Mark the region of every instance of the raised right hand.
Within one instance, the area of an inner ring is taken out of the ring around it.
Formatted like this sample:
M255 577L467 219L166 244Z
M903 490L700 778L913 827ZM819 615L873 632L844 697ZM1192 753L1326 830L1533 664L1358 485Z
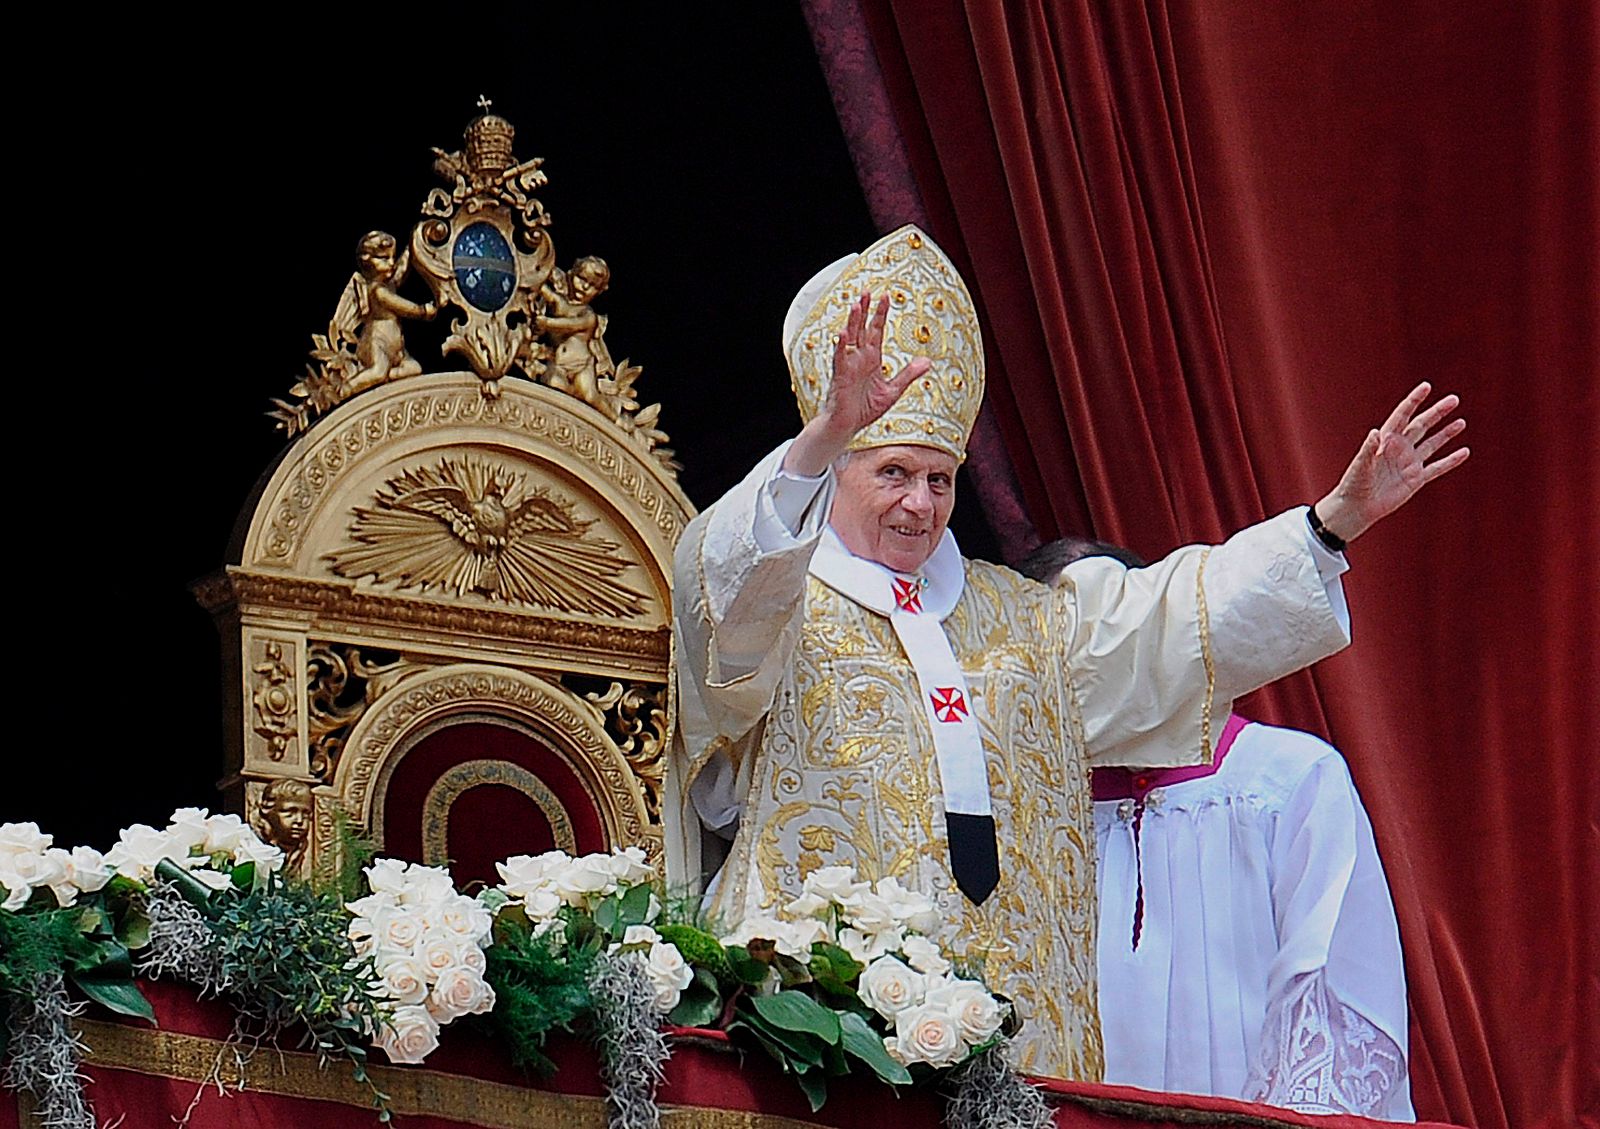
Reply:
M915 357L893 376L883 375L882 347L890 298L881 297L874 310L870 293L865 291L851 309L845 328L836 341L833 364L833 376L824 406L797 437L785 460L786 470L811 477L820 474L842 454L856 434L885 414L911 383L929 370L932 362L924 356Z

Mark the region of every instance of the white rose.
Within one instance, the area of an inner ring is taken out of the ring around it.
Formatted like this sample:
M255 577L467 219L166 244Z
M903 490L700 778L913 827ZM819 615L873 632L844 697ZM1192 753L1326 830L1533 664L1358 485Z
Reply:
M788 915L795 918L822 918L831 910L832 902L818 895L808 892L783 906L783 911Z
M201 847L206 855L222 852L232 855L238 845L240 838L247 828L239 816L229 813L210 815L204 822L204 837Z
M31 898L32 890L31 885L10 869L7 860L0 856L0 887L3 887L6 895L0 907L7 911L16 912L22 909Z
M76 887L84 893L93 893L102 889L112 877L112 871L108 866L103 855L93 848L81 846L73 849L71 853L71 879Z
M938 919L934 902L924 894L904 888L896 878L889 877L878 881L876 888L876 895L884 900L895 923L923 933L931 932L938 927Z
M381 948L395 953L413 954L423 941L426 931L426 925L421 915L412 909L398 907L381 911L372 920L374 934Z
M903 927L903 922L897 917L891 904L880 895L870 892L863 892L855 900L847 915L851 925L865 934L876 934Z
M861 975L858 984L858 992L863 1002L874 1009L886 1020L894 1020L903 1011L922 1003L925 991L925 978L893 956L883 956L869 964Z
M641 884L653 878L655 873L647 861L647 857L643 849L636 846L631 846L614 853L610 856L610 864L613 875L619 884L631 886Z
M886 954L899 951L905 940L904 931L897 927L870 936L854 928L847 927L839 931L838 944L860 963L867 964Z
M270 874L279 871L283 866L285 858L284 852L280 848L266 843L247 829L240 837L233 854L235 865L255 863L257 882Z
M654 928L648 925L637 924L628 926L620 943L625 946L639 944L654 945L660 942L660 936Z
M376 1045L383 1050L392 1063L419 1064L438 1046L439 1024L424 1006L403 1006L395 1009L390 1021L378 1034Z
M208 811L203 808L188 807L178 809L173 813L166 832L177 855L181 857L190 855L195 848L203 847L207 837L207 827Z
M566 867L574 860L564 852L555 850L536 856L519 855L495 864L503 882L501 888L512 898L526 897L531 892L553 886L555 875Z
M917 935L912 935L905 938L898 950L915 970L935 976L945 976L951 969L951 962L944 957L938 945L924 937Z
M356 918L375 918L380 912L397 908L397 903L390 893L375 893L345 904L345 908Z
M649 895L645 918L646 923L652 923L658 919L662 911L662 904L653 889Z
M10 823L0 824L0 858L21 853L42 854L53 844L53 837L42 833L36 822Z
M1006 1006L999 1001L977 981L952 979L929 990L925 1002L927 1007L940 1009L955 1020L965 1041L974 1045L984 1043L998 1031L1006 1015Z
M895 1061L903 1065L910 1065L899 1046L899 1040L895 1035L884 1036L883 1041L886 1053Z
M455 944L455 961L458 965L467 968L481 976L486 972L486 957L483 949L475 942L457 940Z
M562 906L563 902L552 887L532 892L523 901L524 911L530 921L548 922L555 918Z
M406 884L406 864L400 860L389 858L381 858L373 861L364 871L369 887L374 895L389 895L397 901Z
M856 881L853 868L846 866L832 866L818 869L807 876L802 885L803 892L820 898L827 902L836 903L847 908L853 907L859 897L870 889L869 883Z
M898 1041L898 1049L908 1062L923 1062L936 1067L950 1066L961 1061L966 1055L968 1049L956 1020L944 1010L932 1006L924 1005L905 1009L895 1017L895 1034Z
M731 934L721 939L724 945L747 945L756 940L772 941L778 953L792 957L803 963L809 963L811 943L826 938L826 930L822 923L814 920L792 923L764 917L748 918Z
M442 1023L464 1015L485 1013L491 1010L495 1001L493 989L476 973L469 969L457 966L447 970L440 976L428 998L428 1009Z
M445 869L412 864L406 876L406 884L397 897L401 904L427 909L440 905L456 895L450 875Z
M437 916L439 927L445 932L458 939L466 939L476 942L488 937L493 927L493 916L474 899L461 895L453 894L442 903Z
M196 868L188 872L190 876L200 882L212 891L219 891L229 889L232 884L231 875L208 868Z
M118 842L106 854L107 864L113 866L120 875L138 881L148 881L158 863L167 857L177 861L183 856L175 851L168 835L147 825L136 824L121 830Z
M694 972L675 945L669 942L656 941L651 946L646 959L645 972L655 990L655 1008L658 1013L665 1015L678 1005L682 992L694 980Z
M376 969L382 980L384 993L399 1003L405 1005L421 1004L427 999L429 992L429 979L426 968L420 960L408 955L380 956L376 964Z
M608 855L595 853L576 859L560 870L555 877L555 889L566 904L581 908L587 906L591 901L614 893L617 885Z
M435 930L426 937L419 950L418 957L428 973L430 982L436 981L443 972L460 964L457 958L458 942L455 937L440 930Z
M68 852L60 848L49 847L39 853L27 852L15 852L9 860L10 870L22 883L31 888L50 887L56 895L58 903L62 906L70 905L75 899L77 891L70 883L69 872L71 858ZM70 896L63 902L63 890L70 891Z

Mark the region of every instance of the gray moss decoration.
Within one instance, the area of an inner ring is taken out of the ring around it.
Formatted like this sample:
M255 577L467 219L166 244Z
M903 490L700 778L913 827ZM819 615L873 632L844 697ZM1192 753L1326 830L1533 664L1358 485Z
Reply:
M670 1053L654 1003L655 991L645 973L644 958L638 951L600 955L587 983L593 1001L594 1037L601 1062L601 1073L606 1089L609 1129L660 1129L661 1113L655 1098Z
M1053 1124L1052 1113L1041 1092L1012 1070L1006 1059L1007 1044L1003 1041L954 1071L951 1078L953 1089L948 1093L945 1120L946 1129L1042 1129Z
M167 978L190 984L198 988L202 998L219 996L227 986L220 950L214 934L203 915L170 884L157 881L145 895L145 910L150 922L149 944L141 953L136 963L136 974L153 979Z
M85 1049L69 1022L84 1010L84 1005L70 1001L61 972L56 971L39 975L30 994L12 996L9 1019L10 1036L4 1068L0 1073L0 1086L14 1090L25 1090L34 1097L40 1122L47 1129L95 1129L96 1122L83 1086L86 1080L79 1069Z

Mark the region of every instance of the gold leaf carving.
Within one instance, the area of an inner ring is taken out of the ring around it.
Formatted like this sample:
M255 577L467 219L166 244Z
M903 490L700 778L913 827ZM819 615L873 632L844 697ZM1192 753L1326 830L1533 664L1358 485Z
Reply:
M336 574L354 579L369 576L402 587L450 589L459 597L472 592L489 599L569 612L626 618L641 614L646 596L614 579L629 566L615 543L588 535L593 522L577 519L571 502L545 488L524 489L521 475L470 457L412 469L392 479L376 493L376 508L357 507L350 535L357 544L328 555Z
M282 761L293 746L297 730L294 675L284 652L284 645L280 640L269 639L264 642L263 657L252 667L255 678L252 699L255 720L254 731L266 741L269 757L275 761Z

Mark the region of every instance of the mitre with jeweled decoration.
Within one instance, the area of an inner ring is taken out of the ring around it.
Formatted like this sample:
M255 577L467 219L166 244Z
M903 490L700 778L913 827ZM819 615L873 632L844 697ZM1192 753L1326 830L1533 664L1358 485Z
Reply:
M859 254L841 258L812 277L793 300L785 320L783 340L793 386L803 420L810 421L824 404L831 379L835 337L844 330L849 311L864 290L890 299L883 346L884 373L891 376L918 355L931 358L932 368L908 388L886 414L857 434L850 444L852 450L900 444L926 445L963 459L985 388L983 348L974 303L960 275L939 247L914 225L907 225L885 236Z

